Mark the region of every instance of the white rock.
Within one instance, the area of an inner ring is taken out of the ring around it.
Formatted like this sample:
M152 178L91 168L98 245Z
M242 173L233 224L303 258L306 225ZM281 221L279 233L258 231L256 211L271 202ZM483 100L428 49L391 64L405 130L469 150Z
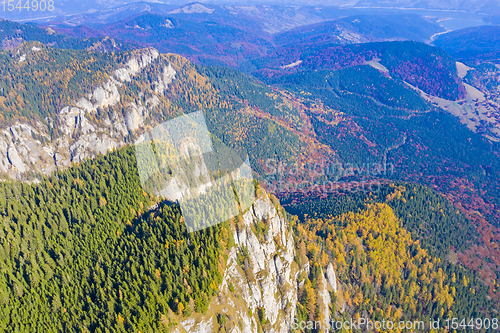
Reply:
M320 279L319 283L318 298L318 302L319 308L323 315L323 322L329 322L330 320L329 307L330 302L331 304L331 298L327 288L327 282L323 274L322 268L321 270ZM322 332L327 332L326 328L322 327Z
M76 104L79 108L84 110L89 113L94 111L95 109L95 108L92 103L88 100L84 98L81 98Z
M8 148L7 153L8 158L13 167L14 167L20 172L25 172L27 169L24 163L20 157L17 150L15 146L11 144Z
M113 81L109 80L102 87L98 87L93 93L93 99L97 102L94 104L94 108L101 107L115 106L120 100L120 95L117 86Z
M166 19L164 24L163 25L159 25L166 28L173 29L174 27L173 23L168 19Z
M132 104L129 104L127 113L125 118L125 122L127 126L130 131L134 131L138 129L139 127L143 125L144 120L143 117L143 113L145 109L144 107L135 105L136 104L130 103Z
M155 84L155 92L159 94L163 94L168 87L168 86L175 78L176 72L173 68L169 62L168 66L164 66L163 72L162 75L158 76L158 80Z
M337 284L336 275L332 264L330 263L327 268L326 273L326 278L328 283L332 289L336 292L337 292Z
M149 48L151 49L147 49L141 50L142 53L137 57L132 57L127 63L125 67L115 70L115 75L119 80L124 81L130 82L132 76L136 75L140 70L144 68L155 60L159 57L159 52L155 49Z
M94 132L91 135L80 138L77 142L70 147L72 157L72 161L76 162L80 162L89 157L89 151L93 153L91 156L99 153L104 154L110 150L117 147L118 145L115 141L106 135L98 136Z

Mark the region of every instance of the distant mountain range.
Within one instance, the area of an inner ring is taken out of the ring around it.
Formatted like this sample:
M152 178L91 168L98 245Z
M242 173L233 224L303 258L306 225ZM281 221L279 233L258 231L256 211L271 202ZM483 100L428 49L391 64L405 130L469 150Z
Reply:
M274 36L274 42L278 45L282 45L307 42L312 43L335 42L339 44L347 44L363 42L389 40L403 40L426 41L434 34L445 31L435 20L425 19L418 15L407 14L399 15L382 15L355 15L311 25L299 27L295 29L283 32Z
M457 11L478 12L491 14L493 9L497 11L500 9L499 3L495 0L416 0L361 0L355 2L354 6L359 7L363 6L370 7L388 7L411 8L431 9Z
M43 28L32 23L24 24L0 19L0 41L2 49L7 50L13 49L17 46L25 41L38 41L46 45L58 48L69 49L85 49L97 51L119 51L133 48L132 45L118 41L108 37L99 37L81 38L73 37L63 34L57 32L51 28Z
M495 0L331 0L327 1L313 0L304 0L294 3L298 5L310 5L333 6L352 8L368 7L369 8L397 8L426 9L450 11L457 11L476 12L488 14L500 13L500 8L499 3ZM273 0L268 3L280 4L284 5L290 2L286 0ZM253 4L259 3L262 1L254 0L243 2ZM221 0L210 1L210 2L219 3L225 3ZM237 0L232 3L243 3Z
M425 19L416 15L358 15L327 21L310 8L290 8L281 12L278 7L259 6L251 7L223 6L206 6L199 4L188 5L165 14L149 13L135 15L116 22L100 24L82 16L72 23L67 21L51 22L51 28L67 35L75 37L111 37L132 44L155 47L162 52L171 52L178 53L201 63L227 65L240 68L244 71L250 71L248 60L260 58L288 45L310 43L332 43L341 45L365 42L396 40L410 40L425 41L445 30L433 19ZM277 22L289 22L288 26L278 26ZM86 25L71 26L83 21L90 23ZM283 29L296 27L300 27L282 33ZM311 21L312 25L302 25Z
M319 22L327 19L338 18L340 14L329 11L325 12L317 8L309 7L275 6L266 5L246 6L218 5L203 4L197 2L179 6L157 3L137 2L117 7L96 11L79 13L74 15L59 17L50 21L50 24L75 26L84 24L88 26L95 27L104 24L114 23L133 16L148 14L163 14L196 21L210 20L221 23L242 26L246 26L250 21L271 33L278 32L302 25Z
M172 1L152 1L114 0L110 1L94 0L61 0L54 4L54 11L27 10L0 11L0 18L24 22L31 21L42 23L56 21L71 25L85 24L90 25L116 22L132 15L138 15L142 13L160 13L195 14L212 13L220 9L227 10L234 14L255 16L268 26L269 33L287 30L299 26L359 14L371 14L378 10L379 14L400 12L404 10L435 12L429 16L441 13L449 15L456 15L462 13L479 13L486 22L496 22L500 13L500 7L496 0L480 1L453 0L437 1L433 0L427 1L402 0L396 1L379 1L363 0L359 1L341 0L333 0L325 2L305 0L291 4L287 1L278 0L265 2L259 1L233 1L229 4L224 1L208 1L194 2Z

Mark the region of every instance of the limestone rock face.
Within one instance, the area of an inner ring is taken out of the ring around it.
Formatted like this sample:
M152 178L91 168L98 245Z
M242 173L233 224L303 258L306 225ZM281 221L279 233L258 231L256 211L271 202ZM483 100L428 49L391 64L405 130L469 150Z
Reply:
M238 230L234 230L234 238L237 245L230 250L222 283L219 287L218 295L213 299L206 314L182 321L173 332L202 332L206 333L218 331L217 316L222 312L227 315L225 327L226 332L237 333L258 333L260 324L263 332L284 333L289 333L296 313L297 297L297 276L300 270L294 261L295 249L295 243L288 222L280 211L275 208L266 194L258 198L245 214ZM259 235L252 230L253 224L264 220L267 226L267 231ZM248 256L243 264L238 263L238 255L245 247L248 252ZM264 314L268 322L263 324L259 323L259 312Z
M14 145L10 145L7 151L7 155L8 159L13 166L15 168L21 172L22 172L26 171L26 167L24 163L20 157L15 146Z
M227 259L225 273L217 295L212 301L206 314L202 315L197 314L180 322L173 332L177 333L194 332L221 332L217 318L224 313L226 317L223 331L230 333L287 333L292 331L292 324L297 312L298 291L304 281L299 281L299 276L310 269L308 265L300 268L294 260L296 248L292 232L279 207L275 208L268 196L265 194L258 197L242 218L234 232L235 246L231 249ZM318 283L318 297L317 301L321 323L330 322L330 305L332 301L330 291L337 291L336 275L332 263L325 271L321 270ZM263 233L257 234L254 224L264 222L268 229ZM265 316L265 323L260 322L259 313ZM246 252L247 256L242 264L241 254ZM327 332L327 325L323 325L320 332Z
M332 264L330 263L327 268L326 273L326 278L331 288L336 292L337 292L337 284L336 275Z
M131 78L138 73L147 66L159 57L159 53L156 49L149 48L140 51L143 51L138 55L129 60L124 68L117 69L114 74L121 81L125 81L129 82L133 79Z
M169 85L175 78L176 73L171 64L161 58L158 51L151 48L133 51L131 57L124 66L111 73L105 81L90 92L65 106L61 107L54 119L47 117L45 123L17 123L7 128L0 129L0 172L13 179L30 180L25 173L49 174L57 169L64 168L94 156L125 145L131 133L144 131L147 117L154 113ZM152 87L145 99L143 91L124 99L121 92L127 84L136 80L136 76L153 64L159 65L161 69L157 72L158 81L146 85Z
M147 122L149 116L155 113L165 98L164 94L177 75L175 69L160 57L158 51L151 49L137 51L123 68L117 69L100 85L67 105L62 106L55 116L47 117L44 122L17 123L5 128L0 128L0 172L12 178L25 180L30 173L49 174L54 171L125 145L131 134L140 137L148 127L152 128L158 124ZM233 333L256 333L260 330L267 333L289 333L296 314L298 290L303 282L297 280L302 270L308 274L310 269L308 263L301 268L294 262L296 247L292 232L281 208L274 206L267 194L261 194L243 215L236 228L232 232L236 244L228 253L223 280L206 314L197 314L183 320L172 332L187 332L206 333L218 331L217 316L224 312L227 316L225 331ZM132 96L123 94L123 89L151 64L160 69L151 77L159 79L149 84L151 90L146 94L140 92ZM321 313L328 319L329 289L337 290L337 282L333 266L329 265L322 277L319 301ZM255 226L263 223L267 228L257 233ZM200 166L196 174L203 175L208 172ZM245 260L240 261L245 252ZM265 320L259 320L264 315Z
M322 323L326 323L330 321L330 315L329 304L331 303L331 299L330 294L328 290L328 283L323 274L323 271L321 270L319 285L318 296L318 305L321 313L320 318ZM321 332L328 332L326 324L321 327Z
M258 198L252 207L243 217L244 228L236 233L235 237L239 246L248 248L249 259L248 267L254 278L241 286L244 297L248 302L248 306L254 314L259 307L263 309L266 317L270 322L269 332L288 332L294 317L297 299L297 288L296 279L297 269L291 269L294 258L295 245L292 234L288 230L288 226L283 216L279 214L268 198ZM269 226L269 231L260 240L250 228L257 221L263 221Z
M127 128L131 131L135 131L140 128L143 124L144 120L143 116L146 114L146 109L142 106L138 106L134 104L130 104L127 110L127 112L125 117L125 121Z
M155 84L155 92L162 94L164 93L170 83L175 79L175 75L176 73L172 66L168 64L169 65L164 67L162 75L158 75L158 80Z

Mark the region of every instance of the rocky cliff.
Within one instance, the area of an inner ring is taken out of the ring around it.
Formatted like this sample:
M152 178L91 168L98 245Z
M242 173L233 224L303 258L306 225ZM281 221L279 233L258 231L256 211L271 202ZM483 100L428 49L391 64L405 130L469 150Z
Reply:
M196 314L189 318L181 318L180 323L174 332L216 332L225 330L227 332L259 332L259 326L265 332L289 332L295 314L297 301L297 278L299 271L298 266L294 261L295 245L290 226L283 213L272 204L268 196L264 194L259 197L243 216L239 218L234 233L234 237L236 244L228 253L223 281L219 288L218 294L212 301L206 314ZM256 232L256 224L265 224L265 230L260 233Z
M236 244L229 252L227 257L224 278L217 295L212 301L206 314L195 314L187 318L178 318L179 324L172 332L181 333L187 332L194 333L224 332L239 333L251 333L255 332L284 333L290 332L296 315L300 284L300 276L304 268L300 269L295 261L296 247L292 229L281 207L276 207L266 194L262 194L238 221L233 231ZM330 290L336 290L336 280L335 273L331 264L325 273L321 275L318 305L325 317L329 318Z
M30 179L29 174L49 174L59 168L63 168L99 154L123 146L134 132L143 130L148 116L158 108L170 83L175 79L176 72L168 62L154 48L132 51L128 61L113 72L104 74L106 78L102 84L94 87L92 91L65 105L55 112L55 116L46 118L45 122L35 119L27 119L17 120L16 123L0 130L0 172L9 177L16 179ZM140 85L136 77L147 68L154 74L152 82L143 83L141 91L131 91L132 84ZM31 52L40 52L40 48L32 47L21 56L24 60Z

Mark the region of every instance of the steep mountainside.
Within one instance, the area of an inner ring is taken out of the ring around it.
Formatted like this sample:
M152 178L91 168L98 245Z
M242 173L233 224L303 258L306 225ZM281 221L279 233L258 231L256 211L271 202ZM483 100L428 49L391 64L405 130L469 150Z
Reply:
M415 77L418 68L409 65L429 58L441 71L431 71L429 81L419 80L429 92L439 86L437 77L451 78L458 77L456 66L451 68L451 60L427 46L414 51L392 52L398 43L376 43L374 49L383 51L381 60L368 61L369 66L350 67L337 71L301 71L281 77L275 89L233 70L214 67L198 67L175 55L163 55L152 48L121 54L56 50L32 43L4 52L4 67L9 74L3 77L1 100L4 109L0 167L5 177L32 180L56 170L134 142L148 129L186 112L202 109L210 132L229 147L245 150L258 177L277 191L286 182L285 190L294 191L326 181L357 180L342 170L335 174L319 174L311 178L307 168L312 163L355 163L360 170L368 163L391 163L391 172L360 173L360 177L369 181L380 178L411 179L435 186L471 211L480 210L487 221L476 222L498 225L498 213L487 205L498 205L498 182L497 147L471 132L451 116L444 113L421 97L419 92L396 77ZM269 167L276 163L297 164L300 172L272 172ZM449 86L441 94L458 94L459 90ZM31 86L33 79L43 81L45 85ZM402 43L409 48L422 44ZM452 178L442 170L454 173ZM471 188L463 187L464 182L470 184Z
M435 256L427 250L406 231L392 209L386 204L367 205L358 212L352 212L326 217L307 217L304 221L304 226L297 227L299 236L307 246L307 254L317 266L321 267L333 256L335 269L339 277L339 289L335 294L336 300L340 300L342 319L366 317L381 321L390 320L396 323L402 320L422 320L422 318L443 318L452 315L468 318L475 315L496 316L497 304L489 298L486 286L481 282L478 275ZM320 318L320 316L311 316L311 311L307 307L302 315L310 320ZM325 244L322 251L310 245L311 244ZM475 288L472 293L469 283ZM419 216L416 211L411 213Z
M172 54L162 55L155 49L146 49L123 53L98 53L52 49L37 43L27 43L0 55L6 75L2 77L0 101L3 108L1 143L1 170L5 176L32 180L38 174L48 174L57 168L65 168L71 164L135 141L146 130L186 112L203 110L209 129L228 146L246 149L254 170L262 175L264 160L277 157L286 161L295 159L296 153L303 154L303 161L310 156L335 158L331 149L319 143L310 130L312 126L303 112L308 108L288 94L261 84L255 80L236 71L214 68L198 68L181 57Z
M328 209L317 210L314 201L305 202L298 210L300 215L320 211L319 215L299 222L281 208L277 200L256 186L256 200L246 212L224 223L193 233L188 233L179 206L146 194L141 187L133 147L125 147L44 178L39 184L3 182L0 187L0 209L4 222L0 229L1 309L0 324L3 330L26 332L51 329L67 332L93 331L192 332L289 332L298 321L356 320L360 315L368 315L375 320L443 319L444 315L494 317L497 313L496 303L488 298L486 288L474 273L444 260L451 243L458 252L463 250L463 237L475 235L468 220L443 198L425 189L391 185L376 195L361 192L361 197L346 195L352 203L332 201L326 204ZM427 240L425 233L435 229L442 233ZM451 221L453 230L451 238L444 229L443 220L446 227ZM427 227L420 225L422 220L431 223Z
M281 69L279 77L267 80L283 89L291 90L305 105L316 105L321 101L323 108L330 111L308 113L319 141L335 149L340 167L316 160L312 165L317 171L304 172L312 178L306 185L297 187L298 182L293 181L294 167L290 165L276 171L285 182L272 183L274 190L281 193L280 197L290 192L305 193L304 200L311 193L326 197L335 191L350 188L356 191L378 191L376 179L394 179L415 182L436 188L443 193L467 215L482 236L460 255L460 262L475 270L482 271L479 267L483 265L492 292L497 293L494 281L498 275L499 267L496 261L500 218L498 195L500 168L498 161L499 146L496 142L496 124L497 114L490 104L495 105L497 80L496 67L492 65L467 70L466 66L459 63L454 75L464 77L467 96L455 102L434 97L397 78L388 64L377 58L363 65L334 70L309 70L301 68L302 62L292 68ZM462 113L468 110L482 110L479 105L484 105L484 112L478 117L488 120L471 127L471 115L468 123L464 121ZM472 85L484 91L488 99L479 101L472 94ZM481 264L475 263L474 246L482 248L482 258L488 258ZM318 56L317 63L323 65L326 61ZM448 66L452 72L452 59L448 58ZM463 125L454 115L458 116L469 128ZM332 52L337 59L344 56ZM481 125L492 130L481 130ZM325 206L314 211L324 211ZM398 65L397 59L392 65ZM431 80L435 84L440 80ZM491 268L489 262L495 262Z
M268 332L289 332L296 312L298 294L299 276L301 271L295 261L295 242L290 224L287 220L281 207L273 205L267 194L262 193L248 212L238 218L235 226L234 235L235 246L227 251L227 260L223 278L216 296L209 305L207 313L194 315L187 318L179 317L180 327L175 332L213 332L218 331L235 332L257 332L261 330Z
M289 218L275 200L257 186L256 200L244 214L216 226L193 233L188 233L179 206L146 194L141 187L133 147L127 147L44 178L39 184L1 183L0 206L4 223L0 231L0 268L0 300L2 304L0 326L2 330L29 332L54 329L66 332L94 331L195 332L229 331L234 332L259 332L264 327L265 332L288 332L296 312L299 268L295 262L295 246Z

